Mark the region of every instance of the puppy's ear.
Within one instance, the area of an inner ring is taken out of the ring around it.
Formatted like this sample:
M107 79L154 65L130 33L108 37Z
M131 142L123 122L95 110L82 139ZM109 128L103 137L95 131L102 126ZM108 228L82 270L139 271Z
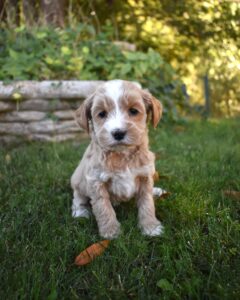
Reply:
M156 128L161 118L162 114L162 105L160 101L158 100L147 91L145 90L142 91L142 96L146 106L148 116L148 120L150 119L152 124L154 128Z
M80 106L75 113L75 118L80 127L87 131L89 134L89 120L93 119L92 118L91 113L92 102L93 103L94 94L90 96L80 105Z

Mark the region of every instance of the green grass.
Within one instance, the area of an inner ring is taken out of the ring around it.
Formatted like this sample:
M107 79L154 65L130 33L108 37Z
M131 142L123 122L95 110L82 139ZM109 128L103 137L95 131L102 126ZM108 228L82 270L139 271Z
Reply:
M100 240L94 216L89 220L73 219L70 212L72 197L69 181L71 175L86 147L86 141L81 145L68 143L60 144L44 144L36 143L0 151L0 186L1 238L0 299L189 299L240 299L240 223L240 200L223 197L222 190L240 190L240 120L224 120L207 122L193 121L180 125L165 125L150 133L151 139L151 147L157 154L156 166L163 178L156 184L168 190L173 194L167 199L156 201L156 213L165 226L165 233L159 238L148 238L141 235L137 226L137 212L134 202L125 204L117 208L117 216L122 225L122 235L116 240L112 241L106 251L89 265L79 268L73 265L75 256L92 243Z

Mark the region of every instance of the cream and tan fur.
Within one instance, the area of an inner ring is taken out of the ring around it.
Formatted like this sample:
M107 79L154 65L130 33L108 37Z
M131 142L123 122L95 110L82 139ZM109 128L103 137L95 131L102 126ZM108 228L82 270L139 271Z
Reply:
M159 188L153 188L153 175L155 171L154 163L155 159L154 154L148 149L148 138L147 121L151 120L153 126L156 127L161 117L162 109L161 103L149 93L141 88L138 84L120 80L112 80L103 84L87 99L83 103L76 112L76 118L80 126L91 134L91 142L71 179L71 183L74 193L72 212L73 217L88 217L90 205L97 221L100 235L105 238L110 239L117 237L120 232L120 225L116 217L113 205L123 201L127 201L134 197L137 201L139 226L145 235L154 236L160 235L163 228L160 222L155 216L154 195L160 196L164 191Z

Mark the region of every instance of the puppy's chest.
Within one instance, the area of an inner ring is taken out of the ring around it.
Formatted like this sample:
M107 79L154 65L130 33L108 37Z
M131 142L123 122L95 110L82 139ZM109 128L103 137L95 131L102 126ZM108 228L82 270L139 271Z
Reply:
M136 176L135 172L132 171L134 170L126 169L128 170L112 174L108 183L109 188L109 192L115 196L116 196L123 199L128 199L134 196L134 195L136 191Z
M143 176L150 176L150 175L153 171L153 166L149 164L138 168L126 168L125 170L119 171L110 172L106 170L102 172L100 176L100 180L107 183L109 193L115 197L116 197L116 200L123 200L121 201L127 200L133 197L136 193L138 188L137 179L138 177Z

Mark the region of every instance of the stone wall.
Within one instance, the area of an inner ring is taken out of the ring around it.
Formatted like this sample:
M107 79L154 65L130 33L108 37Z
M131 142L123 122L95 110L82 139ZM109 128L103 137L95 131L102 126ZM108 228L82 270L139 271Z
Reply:
M18 143L25 141L55 141L57 142L72 139L81 138L84 134L74 120L74 112L85 98L91 94L101 82L99 81L44 81L40 82L28 81L22 81L7 85L0 81L0 144Z

